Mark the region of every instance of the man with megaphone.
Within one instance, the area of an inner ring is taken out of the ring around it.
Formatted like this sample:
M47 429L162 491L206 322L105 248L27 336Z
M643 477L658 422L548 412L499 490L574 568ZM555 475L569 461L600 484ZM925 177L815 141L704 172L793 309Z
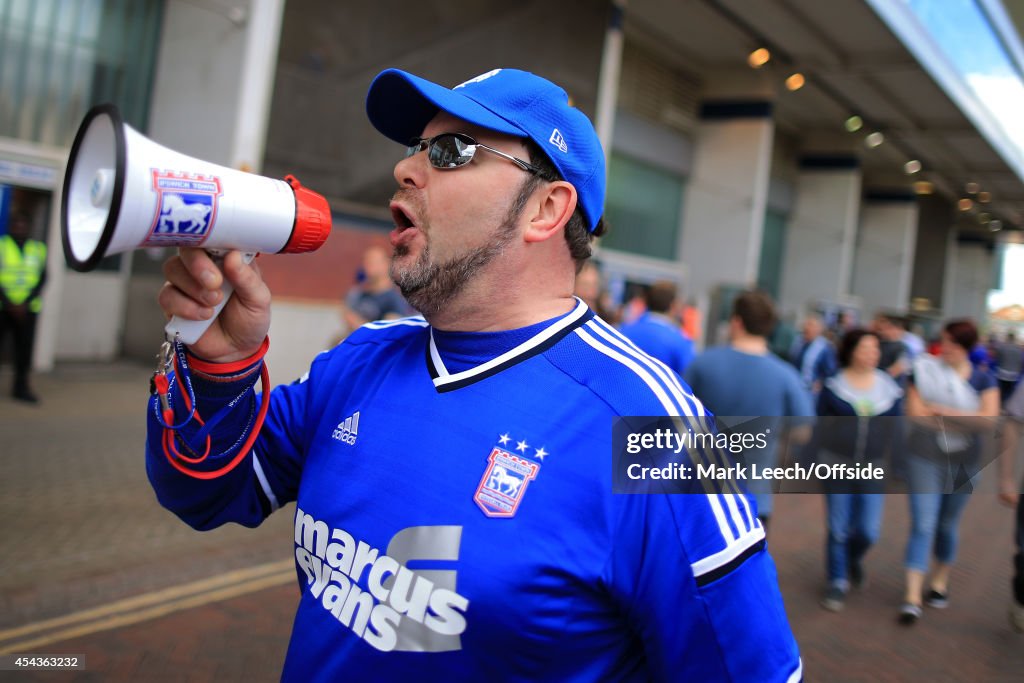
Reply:
M147 461L150 478L161 503L199 530L231 521L254 527L280 506L295 500L295 560L302 593L283 675L285 680L484 680L523 681L722 680L794 681L803 671L753 502L744 494L612 495L612 422L618 416L706 415L675 373L638 350L573 296L574 276L603 227L605 157L592 125L557 85L530 73L498 68L450 89L392 68L376 76L365 103L373 126L406 149L394 169L392 277L422 317L367 323L335 348L316 357L305 377L260 399L252 392L268 342L271 294L257 267L231 251L218 269L205 251L188 247L167 262L159 302L167 316L208 321L223 301L222 277L235 292L203 335L179 354L161 400L150 403ZM167 423L185 427L168 437Z

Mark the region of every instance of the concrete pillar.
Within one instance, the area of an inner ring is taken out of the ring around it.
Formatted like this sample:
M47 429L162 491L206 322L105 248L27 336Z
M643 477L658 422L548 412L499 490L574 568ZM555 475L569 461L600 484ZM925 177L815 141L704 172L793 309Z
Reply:
M149 136L170 148L219 164L258 170L261 165L277 59L277 52L285 0L248 0L226 9L215 3L167 2L164 17L152 99Z
M624 10L627 0L614 0L610 3L608 24L606 29L599 74L597 105L595 117L595 127L606 156L606 166L610 161L621 70L624 38L623 33L623 24Z
M958 250L957 241L958 231L955 225L949 225L945 233L944 261L942 287L941 308L943 316L947 318L964 314L959 312L958 298L955 291L957 286L958 272L962 266L958 257Z
M905 311L910 302L910 291L917 232L918 214L917 196L910 190L887 191L870 190L865 193L855 251L852 294L861 300L864 313L869 316L878 310Z
M970 318L981 325L987 319L987 298L991 285L995 259L993 245L974 238L960 238L955 241L952 252L954 265L950 270L951 277L948 286L948 302L943 308L945 318Z
M956 211L955 206L947 199L938 195L922 196L918 203L919 208L916 245L914 250L913 271L911 286L911 300L927 301L931 310L944 309L944 302L950 301L951 293L949 287L952 282L951 271L955 266L952 259L953 248L955 244L955 231L953 227Z
M245 0L228 6L210 2L193 3L167 2L155 75L148 136L173 150L207 161L247 171L260 172L263 160L285 0ZM138 253L125 294L123 334L118 337L123 355L147 360L162 341L164 320L154 300L164 279L158 261Z
M861 198L861 171L858 158L851 154L808 154L801 159L796 201L788 228L780 301L783 309L797 311L805 310L812 302L844 303L849 300L853 269L854 251Z
M245 33L241 72L238 76L239 84L235 108L235 124L232 133L229 161L230 166L258 173L262 168L282 24L285 0L251 0Z
M733 99L705 100L700 111L701 121L695 136L693 168L686 190L682 222L683 227L678 258L687 265L690 274L689 287L691 295L705 301L719 284L752 286L757 280L770 175L774 130L772 101L762 98L745 100Z

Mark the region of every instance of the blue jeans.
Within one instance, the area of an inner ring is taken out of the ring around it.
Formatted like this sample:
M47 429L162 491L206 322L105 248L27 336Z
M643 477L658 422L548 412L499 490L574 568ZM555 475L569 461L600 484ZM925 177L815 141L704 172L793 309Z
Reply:
M848 565L859 562L879 537L884 503L884 495L879 493L846 493L832 494L826 493L826 499L828 522L828 535L826 551L828 579L830 583L839 585L845 589L848 584L847 577Z
M968 493L942 493L954 479L947 463L932 460L908 453L906 460L911 518L911 529L906 551L905 564L907 568L927 572L929 556L933 551L935 559L942 563L949 564L955 559L958 542L958 523L970 496ZM977 474L971 483L976 483Z

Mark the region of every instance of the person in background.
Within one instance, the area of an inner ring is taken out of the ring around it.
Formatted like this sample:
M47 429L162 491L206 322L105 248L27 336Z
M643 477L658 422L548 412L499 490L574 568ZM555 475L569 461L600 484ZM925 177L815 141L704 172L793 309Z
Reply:
M910 369L910 360L909 353L904 341L904 330L896 318L884 313L878 313L872 321L871 330L877 337L879 341L880 355L878 363L878 368L886 372L893 378L901 382Z
M780 358L784 360L788 360L791 352L797 344L798 333L795 323L794 316L790 315L781 316L769 338L769 346L772 352Z
M344 320L350 332L370 321L396 319L411 314L412 310L395 286L389 273L390 256L385 249L375 246L365 250L363 257L362 281L349 291L345 299Z
M904 601L899 612L899 623L912 626L922 615L921 603L940 609L948 606L948 588L951 566L957 552L959 520L970 495L971 481L980 469L981 445L977 432L987 429L999 414L999 396L994 377L976 368L969 361L969 352L978 342L978 332L974 323L957 319L946 324L941 335L939 357L922 356L915 361L907 390L906 413L910 420L909 438L905 462L911 517L911 527L905 556L906 576ZM929 557L933 554L935 560L926 592L925 581Z
M899 433L896 418L900 415L903 391L889 373L878 368L882 353L879 337L865 329L853 329L842 337L838 353L841 370L825 382L817 404L816 442L818 449L817 462L854 464L883 462L894 448ZM841 611L851 586L858 589L864 581L863 557L879 537L884 501L884 481L863 479L846 482L830 480L824 482L828 529L826 556L828 586L821 604L828 611Z
M597 265L591 261L586 261L576 276L574 294L582 300L603 319L615 325L615 313L608 294L604 287L602 275Z
M833 324L827 331L827 335L833 342L837 343L847 331L854 328L857 324L857 317L852 310L841 309L837 314Z
M988 346L980 341L969 351L968 357L972 365L976 368L980 370L996 376L994 364L989 352Z
M620 331L643 351L660 360L681 375L694 357L694 346L692 341L684 335L680 328L677 315L679 309L676 285L670 281L662 280L654 283L646 290L645 297L646 311L635 321L622 327Z
M926 344L923 338L918 334L913 331L911 321L905 317L900 321L904 329L902 340L908 352L909 360L912 361L919 356L926 352Z
M687 338L693 341L697 341L701 339L703 328L703 321L701 311L694 299L690 298L682 310L682 329Z
M37 319L41 308L41 293L46 281L47 246L41 242L30 238L31 220L28 212L16 211L11 217L8 234L0 237L0 350L9 329L13 338L14 382L11 395L17 400L29 403L38 403L38 397L31 391L29 380Z
M768 430L776 437L768 439L768 447L748 451L745 456L748 464L755 462L760 467L775 467L778 462L778 436L784 426L783 417L811 418L815 415L812 400L795 369L769 351L766 337L775 328L776 320L773 302L769 296L761 292L747 291L736 296L728 326L729 346L710 348L695 358L685 373L686 380L696 394L700 395L706 407L718 418L729 417L758 418L758 423L752 431ZM772 512L772 494L769 481L751 482L750 489L756 499L758 515L766 529ZM791 431L790 443L798 445L807 443L811 427L798 421Z
M1013 392L1020 378L1024 361L1024 349L1017 342L1014 332L1008 332L1004 341L996 345L995 352L995 371L999 386L1001 402L1005 403Z
M1007 418L1004 424L1004 439L1000 462L1000 482L999 499L1008 506L1016 508L1016 516L1014 570L1014 575L1011 582L1012 594L1009 611L1009 620L1012 627L1019 633L1024 633L1024 497L1020 493L1024 485L1014 477L1014 465L1021 443L1021 433L1024 428L1024 383L1020 383L1004 406Z
M802 328L802 336L795 341L790 353L790 361L798 370L805 387L815 398L820 391L825 379L833 375L837 368L834 348L824 335L824 323L820 316L812 314L805 318Z
M627 282L622 304L619 309L618 321L620 325L627 325L637 320L645 312L646 308L645 300L646 286L633 282Z

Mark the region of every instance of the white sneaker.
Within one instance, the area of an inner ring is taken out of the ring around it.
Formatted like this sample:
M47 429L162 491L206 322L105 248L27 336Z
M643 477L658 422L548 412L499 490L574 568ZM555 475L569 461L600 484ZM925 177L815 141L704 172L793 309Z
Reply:
M1021 604L1011 599L1011 604L1009 612L1009 620L1011 625L1017 632L1024 633L1024 605Z

